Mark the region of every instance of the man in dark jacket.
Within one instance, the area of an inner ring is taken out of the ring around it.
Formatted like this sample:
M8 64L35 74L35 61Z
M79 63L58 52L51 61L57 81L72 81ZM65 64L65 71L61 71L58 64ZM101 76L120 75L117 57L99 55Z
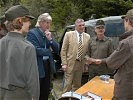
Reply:
M99 59L95 60L97 64L104 63L106 63L108 66L109 67L113 69L117 69L117 71L114 77L115 82L114 91L114 98L112 99L117 100L133 100L133 9L129 10L125 16L122 16L123 20L124 20L124 24L125 30L126 31L120 38L120 42L117 49L106 59L100 60Z
M55 70L55 65L53 57L52 52L57 53L59 52L59 45L52 37L52 35L50 31L49 31L51 24L52 20L51 16L47 13L44 13L39 16L37 21L36 28L31 29L28 33L27 36L27 40L29 41L35 46L36 50L37 59L38 65L39 74L40 82L40 100L48 100L48 98L50 90L50 79L51 81L50 76L51 72L54 73L55 73L56 69Z

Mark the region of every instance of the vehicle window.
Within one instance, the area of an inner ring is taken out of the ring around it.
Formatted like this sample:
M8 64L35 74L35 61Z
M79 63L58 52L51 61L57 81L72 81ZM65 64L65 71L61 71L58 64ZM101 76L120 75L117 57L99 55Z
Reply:
M95 28L91 26L87 26L86 30L87 28L87 32L90 36L91 37L97 36L96 35L94 29Z
M125 29L124 31L124 24L122 23L108 23L107 25L106 23L106 28L105 35L109 37L115 37L119 36L124 33Z
M67 28L66 31L67 32L72 31L76 28L74 27L69 27L71 28Z

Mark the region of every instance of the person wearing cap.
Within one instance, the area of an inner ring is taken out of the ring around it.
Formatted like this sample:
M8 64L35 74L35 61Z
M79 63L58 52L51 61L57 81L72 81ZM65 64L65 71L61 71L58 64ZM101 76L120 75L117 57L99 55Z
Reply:
M88 61L89 67L88 72L89 70L89 79L90 81L93 77L105 74L111 74L109 73L113 74L113 71L109 69L106 65L107 64L101 64L97 65L94 60L95 59L103 59L108 57L113 51L113 44L111 38L107 37L104 35L105 31L105 28L106 26L104 21L100 19L101 20L97 20L96 22L95 29L96 37L92 37L90 40L88 48L88 50L87 55L89 56L86 56Z
M27 40L31 42L34 46L36 48L36 52L38 65L39 74L40 84L40 96L39 100L48 100L49 95L50 91L51 78L50 76L54 73L56 72L55 64L52 53L59 53L59 45L54 39L52 36L51 31L50 33L50 28L52 21L52 17L48 14L50 13L45 13L41 14L38 18L37 22L35 26L35 28L31 29L28 33L26 37L27 37Z
M5 24L4 25L5 20L5 16L1 16L0 19L0 39L6 35L7 34L7 30Z
M95 60L97 64L105 63L107 64L109 68L113 69L117 69L117 71L115 75L114 76L115 85L114 88L114 95L113 100L133 100L133 8L126 13L126 15L122 16L123 22L124 20L125 33L123 33L120 37L120 41L118 47L108 58L104 59L97 59Z
M29 10L23 6L21 5L11 6L5 13L5 16L6 20L5 24L8 31L7 35L0 39L0 100L39 100L39 94L40 90L39 83L39 76L37 64L36 53L34 46L23 37L23 33L28 32L30 24L30 19L33 19L34 17L30 15L29 14Z

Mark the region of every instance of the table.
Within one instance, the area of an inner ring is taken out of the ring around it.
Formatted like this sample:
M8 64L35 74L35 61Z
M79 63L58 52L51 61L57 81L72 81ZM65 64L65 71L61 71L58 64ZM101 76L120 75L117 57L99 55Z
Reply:
M87 92L90 92L102 97L102 100L111 100L112 96L113 98L114 84L114 80L112 79L109 80L109 83L106 83L99 78L99 76L97 76L95 77L89 81L84 85L74 92L80 93L78 94L83 94Z

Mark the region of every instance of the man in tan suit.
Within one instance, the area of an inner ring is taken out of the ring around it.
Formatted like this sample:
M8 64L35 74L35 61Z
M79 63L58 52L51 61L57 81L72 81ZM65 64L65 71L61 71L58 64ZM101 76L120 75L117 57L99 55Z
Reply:
M74 91L80 87L81 86L82 70L85 62L85 58L84 57L87 51L89 41L90 37L89 34L88 34L84 32L85 30L85 23L83 19L77 19L75 22L75 31L71 31L67 32L66 33L64 38L62 47L61 52L62 68L64 72L64 76L65 80L64 84L63 93L70 91ZM82 47L79 47L80 41L82 45ZM77 49L80 48L80 50ZM80 40L81 38L81 41ZM80 51L82 52L79 52Z

